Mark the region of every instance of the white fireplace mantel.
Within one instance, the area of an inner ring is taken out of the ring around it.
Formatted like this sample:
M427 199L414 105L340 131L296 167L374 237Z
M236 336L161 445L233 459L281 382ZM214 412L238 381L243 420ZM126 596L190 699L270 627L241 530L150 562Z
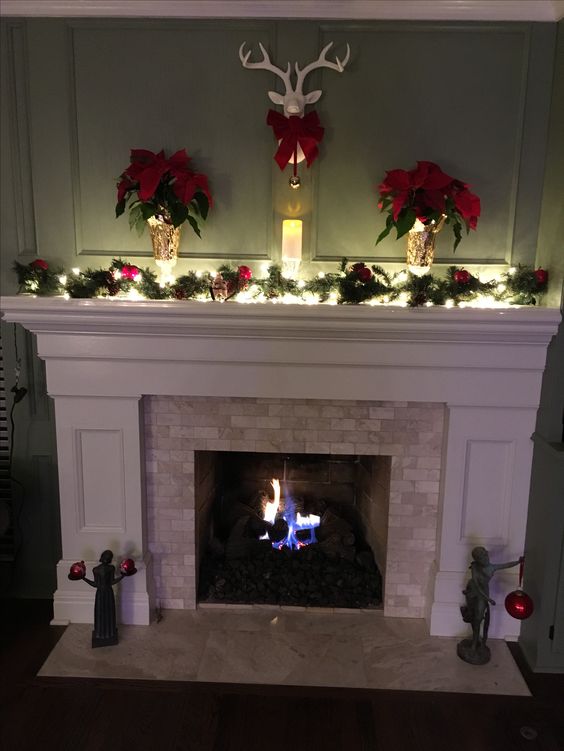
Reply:
M546 308L458 309L379 306L309 306L178 301L71 300L19 296L0 299L5 321L19 323L37 335L38 355L45 360L48 392L55 400L63 549L55 598L55 621L90 621L92 594L67 578L69 564L78 559L92 561L105 547L144 560L139 573L121 587L123 621L147 624L151 610L151 558L146 545L140 396L146 395L203 396L429 402L447 404L448 417L441 478L440 546L437 556L430 625L433 634L454 635L461 633L459 605L471 547L484 543L498 559L513 560L523 552L532 456L531 434L534 430L547 347L560 322L560 311ZM496 608L492 623L492 636L515 638L519 625ZM497 599L516 585L517 573L499 574Z

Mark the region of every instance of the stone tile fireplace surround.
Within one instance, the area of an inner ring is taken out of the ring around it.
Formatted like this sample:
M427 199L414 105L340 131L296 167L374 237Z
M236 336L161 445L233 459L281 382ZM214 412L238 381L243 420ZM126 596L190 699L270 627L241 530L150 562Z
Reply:
M196 580L198 563L206 541L206 524L199 530L198 519L209 514L209 508L199 508L195 488L195 451L236 451L313 454L347 454L391 457L391 468L386 555L383 563L385 616L424 617L430 608L429 576L435 558L444 412L444 405L401 402L367 402L352 400L323 400L180 397L147 397L144 402L147 492L148 548L152 554L156 597L163 608L196 608Z
M37 335L38 355L45 360L48 390L55 402L63 556L59 563L54 623L91 622L94 591L66 578L71 563L82 558L91 566L105 547L138 559L139 574L121 584L120 612L123 623L148 624L154 607L156 590L162 606L192 608L195 604L196 535L192 464L194 450L275 450L309 451L391 456L392 465L384 614L427 617L431 634L453 636L465 632L458 610L472 546L486 544L495 559L514 559L523 552L532 455L531 444L548 344L560 321L559 310L538 308L490 310L405 309L396 307L205 304L199 302L36 299L24 296L0 300L6 321L16 321ZM516 638L520 626L498 607L493 609L490 632L493 637ZM499 572L491 595L501 603L506 592L517 587L516 571Z

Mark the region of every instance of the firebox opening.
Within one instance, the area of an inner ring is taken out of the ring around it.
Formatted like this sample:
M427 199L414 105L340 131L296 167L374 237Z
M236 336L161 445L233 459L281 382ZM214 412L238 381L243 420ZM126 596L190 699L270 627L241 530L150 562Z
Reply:
M385 565L391 457L196 451L195 465L197 552L199 566L198 597L200 601L223 603L257 603L330 607L380 607L382 600L382 575Z

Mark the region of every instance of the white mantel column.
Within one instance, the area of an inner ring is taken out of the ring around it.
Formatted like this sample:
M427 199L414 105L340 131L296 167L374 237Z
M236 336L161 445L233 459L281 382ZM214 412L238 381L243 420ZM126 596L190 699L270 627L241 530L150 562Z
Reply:
M517 407L513 408L460 406L449 404L448 437L443 456L443 475L439 551L430 624L430 634L449 636L467 634L468 626L461 621L460 604L465 601L462 592L470 575L471 549L477 546L487 547L493 564L515 560L523 555L533 447L531 439L535 424L536 409ZM519 634L520 622L509 616L503 607L506 594L518 587L518 567L497 572L490 582L490 595L497 603L491 610L490 637L515 640Z
M131 556L137 563L138 572L134 577L124 579L118 587L118 618L122 623L149 624L152 607L151 596L152 579L150 555L146 546L144 473L139 397L97 397L55 396L55 403L62 538L62 558L57 567L57 589L54 596L54 623L92 622L95 590L81 581L69 581L68 576L69 568L73 561L84 560L89 570L97 563L102 550L111 549L114 553L114 563L118 566L121 559Z

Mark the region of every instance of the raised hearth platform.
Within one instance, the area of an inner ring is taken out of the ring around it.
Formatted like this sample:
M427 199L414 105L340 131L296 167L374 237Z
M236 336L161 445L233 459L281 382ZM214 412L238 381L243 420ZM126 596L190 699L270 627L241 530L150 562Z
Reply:
M433 691L530 696L529 691L505 643L499 640L491 641L492 659L488 665L477 667L461 661L456 654L456 639L428 636L425 621L418 619L396 619L369 612L345 613L294 612L278 608L265 609L254 606L246 610L236 608L187 611L164 611L163 620L148 627L124 626L120 629L120 645L92 650L89 645L90 626L83 624L69 626L40 671L39 676L138 679L258 684Z

